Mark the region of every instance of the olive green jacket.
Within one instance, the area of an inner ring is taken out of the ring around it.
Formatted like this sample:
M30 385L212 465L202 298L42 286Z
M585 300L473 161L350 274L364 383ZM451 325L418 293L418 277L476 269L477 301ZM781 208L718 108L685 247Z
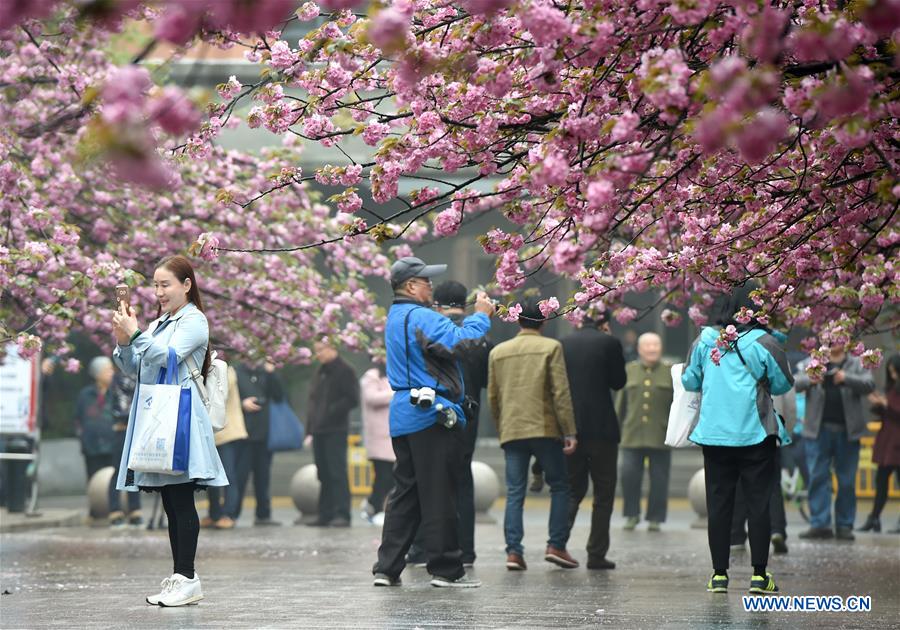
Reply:
M559 341L542 336L538 331L523 329L517 336L494 347L489 356L488 399L501 444L514 440L545 437L560 438L577 434L562 345Z
M645 367L641 360L629 362L626 366L627 381L625 386L618 394L616 404L617 415L622 423L622 438L620 446L626 448L668 448L664 446L669 413L673 398L673 388L670 365L661 361L653 368Z

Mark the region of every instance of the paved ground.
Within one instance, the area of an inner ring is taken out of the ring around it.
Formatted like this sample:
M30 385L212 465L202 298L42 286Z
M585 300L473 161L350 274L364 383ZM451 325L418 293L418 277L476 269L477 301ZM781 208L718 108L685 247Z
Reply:
M261 529L242 526L231 532L202 531L197 564L207 598L198 605L175 610L147 606L142 600L171 569L166 535L155 531L118 531L80 526L0 535L0 592L0 625L4 628L499 628L578 628L604 626L627 628L688 628L711 627L768 628L895 627L900 616L900 535L860 535L855 543L805 543L795 538L802 525L796 513L789 513L790 554L773 558L770 565L786 595L871 595L871 613L744 612L741 601L750 574L748 553L733 561L731 593L713 596L703 590L710 566L704 531L689 528L692 516L684 500L673 501L671 519L662 533L623 532L617 505L610 557L620 563L616 571L561 570L540 560L546 534L547 499L529 499L526 516L526 573L505 571L501 526L481 523L477 527L478 560L474 572L485 584L476 590L436 589L428 585L425 569L406 569L402 589L373 588L370 573L381 530L358 522L349 530L326 530L294 526ZM587 515L582 510L569 547L581 561L588 530ZM284 499L276 501L275 517L289 524L296 514ZM895 506L890 506L886 518L893 524ZM502 502L493 513L501 517Z

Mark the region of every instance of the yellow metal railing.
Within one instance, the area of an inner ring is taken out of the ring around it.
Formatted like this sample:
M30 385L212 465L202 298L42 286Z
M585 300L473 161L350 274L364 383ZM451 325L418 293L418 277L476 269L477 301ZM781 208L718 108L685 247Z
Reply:
M881 422L869 422L868 428L872 435L860 438L860 457L856 480L856 496L863 498L873 498L875 494L875 474L878 466L871 460L875 437L881 427ZM900 498L900 487L897 482L897 476L892 474L889 483L889 498Z
M348 436L348 474L351 493L355 496L367 496L371 493L374 474L374 469L367 457L366 449L362 444L362 436L357 434L352 434Z

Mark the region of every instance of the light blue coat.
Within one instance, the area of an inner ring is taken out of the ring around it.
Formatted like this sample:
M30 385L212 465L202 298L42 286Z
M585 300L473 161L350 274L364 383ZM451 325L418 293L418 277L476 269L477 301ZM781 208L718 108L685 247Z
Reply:
M713 363L710 356L719 335L719 329L706 327L692 345L682 376L682 384L687 391L702 392L699 420L688 439L698 445L740 447L758 444L771 435L776 435L783 444L790 444L790 438L776 418L772 397L787 393L793 387L793 379L785 353L777 338L759 329L742 332L737 343L747 365L743 364L736 351L724 352L719 365Z
M209 338L209 329L206 317L194 304L188 303L173 316L165 315L154 322L127 346L117 346L113 355L114 362L127 374L139 375L138 384L133 398L117 482L117 490L137 491L141 487L158 487L194 481L200 485L215 486L227 486L228 481L215 446L212 426L184 358L190 353L198 365L202 367ZM192 393L189 461L188 470L180 475L134 472L134 485L125 486L131 448L132 434L141 384L156 384L160 369L167 365L169 347L174 349L178 362L178 377L182 388L191 387Z

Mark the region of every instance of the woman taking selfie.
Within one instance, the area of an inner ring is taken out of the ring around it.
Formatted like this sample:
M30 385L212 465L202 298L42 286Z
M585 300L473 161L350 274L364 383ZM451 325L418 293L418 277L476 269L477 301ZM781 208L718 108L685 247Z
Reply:
M208 345L209 330L193 268L188 260L180 255L163 259L155 271L153 279L159 317L142 331L131 308L122 301L113 317L113 329L117 342L113 358L125 373L138 375L138 384L132 404L117 484L119 490L160 492L168 523L170 543L174 564L173 574L162 581L160 593L146 597L149 605L180 606L197 602L203 598L199 577L193 570L200 524L192 493L208 486L226 486L228 482L216 450L209 416L191 376L187 361L191 357L206 379L211 361ZM140 472L128 469L132 451L139 446L132 440L141 389L156 384L170 360L170 350L174 351L177 367L176 383L183 389L190 389L190 420L186 470L179 474Z

